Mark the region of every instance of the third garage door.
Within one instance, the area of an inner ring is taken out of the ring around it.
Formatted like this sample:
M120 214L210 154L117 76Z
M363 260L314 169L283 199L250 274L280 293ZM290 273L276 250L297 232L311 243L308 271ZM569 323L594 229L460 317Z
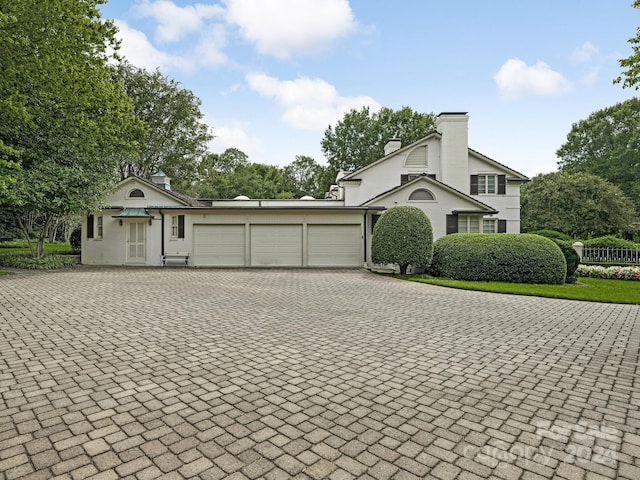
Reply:
M360 225L308 225L308 266L355 267L362 266L363 262L361 250L362 243L361 236L361 229Z
M194 225L194 265L199 266L245 266L245 225Z

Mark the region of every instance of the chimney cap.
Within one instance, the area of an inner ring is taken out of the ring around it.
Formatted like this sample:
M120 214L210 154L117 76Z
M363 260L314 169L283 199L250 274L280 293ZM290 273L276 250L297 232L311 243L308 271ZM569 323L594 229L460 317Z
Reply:
M456 112L451 111L453 112L442 112L437 115L437 117L448 115L467 115L468 113L469 112L464 112L460 111Z

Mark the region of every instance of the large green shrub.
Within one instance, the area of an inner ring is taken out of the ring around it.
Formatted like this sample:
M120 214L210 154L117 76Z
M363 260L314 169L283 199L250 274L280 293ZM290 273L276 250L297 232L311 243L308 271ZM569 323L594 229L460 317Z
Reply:
M526 234L452 234L439 238L434 244L433 260L429 269L430 274L454 279L476 281L496 281L521 283L564 284L567 266L564 256L558 245L551 240L538 235Z
M408 265L419 266L427 266L431 261L433 250L433 236L431 222L425 213L420 208L409 206L398 206L390 209L381 216L374 227L372 241L372 259L374 263L389 263L399 265L401 275L406 273Z
M640 246L639 244L617 237L610 235L606 236L589 239L582 242L584 245L590 247L598 247L621 248L639 248Z
M577 279L575 274L578 267L580 263L580 257L576 251L573 247L573 242L569 241L554 240L561 250L565 258L566 264L566 276L565 283L574 283Z

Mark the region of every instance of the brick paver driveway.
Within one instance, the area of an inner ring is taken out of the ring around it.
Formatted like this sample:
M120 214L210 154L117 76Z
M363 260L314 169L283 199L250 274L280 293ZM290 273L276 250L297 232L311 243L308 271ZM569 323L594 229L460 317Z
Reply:
M400 281L356 270L289 270L123 269L82 268L72 272L24 273L0 278L0 479L230 478L395 479L416 478L583 479L640 478L639 307L465 292Z

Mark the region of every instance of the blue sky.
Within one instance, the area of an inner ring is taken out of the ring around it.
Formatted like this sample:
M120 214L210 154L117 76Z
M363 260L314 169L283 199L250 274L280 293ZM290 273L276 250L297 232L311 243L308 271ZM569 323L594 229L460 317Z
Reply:
M640 24L640 10L632 9L630 0L485 0L200 0L111 0L102 9L104 17L116 20L122 41L121 53L133 64L152 70L156 68L195 93L202 101L201 109L217 138L211 142L211 151L220 153L232 146L249 154L249 161L283 166L292 162L296 155L308 155L325 164L320 145L325 128L338 122L348 110L365 106L398 109L406 105L419 112L465 111L469 113L469 146L529 176L557 170L555 151L563 144L572 124L598 110L635 96L637 92L611 83L621 73L617 60L632 53L628 41Z

